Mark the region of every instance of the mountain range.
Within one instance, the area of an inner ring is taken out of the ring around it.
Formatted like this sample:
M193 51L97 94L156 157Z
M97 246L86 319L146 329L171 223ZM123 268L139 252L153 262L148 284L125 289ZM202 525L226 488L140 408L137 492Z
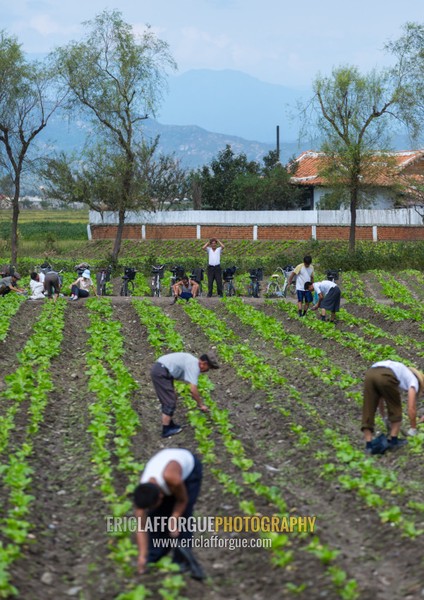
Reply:
M278 124L280 135L280 161L285 163L292 157L307 149L318 149L318 145L307 141L300 144L296 141L300 122L296 118L296 102L310 97L311 91L267 83L237 71L192 70L169 79L169 91L157 116L143 121L143 132L148 140L160 136L159 151L165 154L175 154L185 168L194 169L209 163L228 143L236 154L245 153L248 159L260 162L269 151L276 149ZM43 133L41 139L50 149L68 152L82 148L87 137L92 132L89 121L80 120L70 123L64 115L56 113ZM410 149L410 144L406 136L399 136L392 141L395 149Z

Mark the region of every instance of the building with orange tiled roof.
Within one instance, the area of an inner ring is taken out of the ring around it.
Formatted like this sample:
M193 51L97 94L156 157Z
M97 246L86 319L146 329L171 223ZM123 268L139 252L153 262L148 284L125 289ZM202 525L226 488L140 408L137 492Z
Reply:
M424 149L414 151L404 151L390 152L383 155L393 160L393 166L387 167L388 172L384 173L384 163L380 172L373 181L366 182L372 192L372 197L369 208L377 209L392 208L400 202L405 206L424 203ZM305 151L293 161L294 173L290 181L304 190L305 209L319 209L320 202L331 190L321 173L326 164L326 156L323 152ZM393 190L396 183L397 185L396 191Z

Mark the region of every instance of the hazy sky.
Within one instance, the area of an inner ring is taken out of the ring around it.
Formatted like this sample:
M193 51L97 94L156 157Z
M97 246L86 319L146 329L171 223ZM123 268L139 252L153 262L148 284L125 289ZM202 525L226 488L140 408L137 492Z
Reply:
M304 0L300 2L280 0L116 0L109 3L103 0L0 0L0 28L16 35L26 51L31 53L46 52L71 40L79 40L83 32L82 22L91 19L104 9L117 9L122 12L123 18L137 29L142 29L145 23L150 24L159 37L169 43L171 52L178 64L179 72L200 68L240 70L264 81L289 86L309 86L316 73L328 74L333 66L344 64L356 65L363 71L388 63L389 59L383 51L384 43L401 35L401 26L408 21L422 22L424 13L424 0L358 0L346 2L342 0Z

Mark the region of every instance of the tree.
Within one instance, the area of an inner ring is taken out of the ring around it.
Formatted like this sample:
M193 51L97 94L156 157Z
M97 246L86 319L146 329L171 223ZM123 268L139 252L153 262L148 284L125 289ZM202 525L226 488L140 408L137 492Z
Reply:
M120 250L126 211L137 204L138 184L135 185L137 152L140 148L142 137L141 124L148 114L154 115L165 87L167 69L177 68L166 43L156 38L149 28L140 36L136 35L118 11L104 11L92 21L86 23L88 31L85 41L72 43L56 51L56 58L62 82L70 92L68 108L73 111L80 109L91 117L98 134L111 149L109 156L114 156L113 163L120 166L122 172L114 188L116 194L114 201L118 215L118 229L111 257L116 260Z
M373 71L366 75L361 75L356 67L348 66L334 69L330 77L318 76L313 83L314 95L303 114L313 120L324 139L322 146L326 159L323 163L322 174L334 185L344 186L348 194L351 219L349 241L350 251L355 249L356 212L360 201L361 191L381 173L389 159L375 160L376 154L384 155L384 149L388 149L388 133L395 122L412 123L408 117L410 111L406 109L411 97L409 84L403 80L401 69L396 72L387 70L379 72Z
M300 197L299 193L290 183L290 174L287 168L281 165L276 151L270 151L263 159L263 166L254 161L248 161L245 154L235 155L228 144L209 165L205 166L199 171L191 175L192 192L196 192L196 199L199 205L199 190L201 190L201 197L204 208L213 208L219 210L288 210L296 207Z
M18 253L18 223L20 208L21 183L24 172L33 168L37 157L35 147L35 139L47 125L50 118L61 103L63 97L60 90L55 89L52 85L54 73L47 61L43 64L36 62L31 63L26 60L17 39L7 35L3 30L0 34L0 169L8 179L12 192L11 259L12 264L16 264Z
M398 40L390 42L386 44L386 50L391 53L396 59L396 63L392 70L392 74L395 78L399 72L401 74L404 85L404 95L402 108L404 115L404 120L407 121L412 131L413 137L417 137L422 131L424 120L424 24L409 22L403 26L403 34Z

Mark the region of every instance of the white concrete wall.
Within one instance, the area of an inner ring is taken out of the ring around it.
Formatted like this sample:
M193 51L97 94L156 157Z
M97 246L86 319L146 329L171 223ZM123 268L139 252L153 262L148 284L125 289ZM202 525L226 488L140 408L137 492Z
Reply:
M182 224L205 225L317 225L323 224L330 225L350 225L350 214L349 210L325 211L201 211L192 210L190 211L139 212L127 212L125 220L126 224L136 224L175 225ZM357 225L423 225L423 220L414 208L408 209L357 210ZM89 225L110 224L117 224L118 220L117 213L107 212L101 214L95 211L89 211Z

